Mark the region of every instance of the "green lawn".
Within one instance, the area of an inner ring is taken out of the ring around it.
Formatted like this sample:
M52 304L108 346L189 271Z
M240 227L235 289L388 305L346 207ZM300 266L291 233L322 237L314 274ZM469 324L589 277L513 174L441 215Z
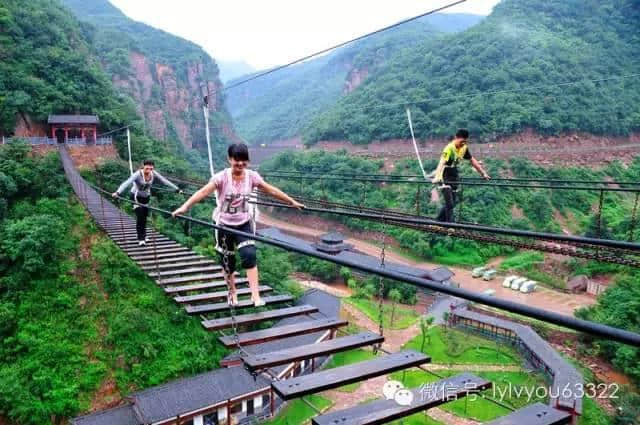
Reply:
M383 324L384 328L397 330L401 329L405 329L416 323L420 316L416 311L404 307L400 304L396 305L393 325L391 322L391 316L392 306L385 304L383 307ZM377 300L371 300L359 298L348 297L341 299L357 308L376 323L379 323L379 306Z
M300 399L297 399L292 401L272 420L264 422L265 425L299 425L306 424L312 417L316 416L316 412L309 406ZM323 411L327 410L332 404L330 400L318 395L309 395L304 398L319 410Z
M428 416L424 413L417 413L415 414L397 421L391 422L392 425L444 425L443 423L435 420Z
M511 347L501 345L497 342L474 335L449 328L445 329L440 326L434 326L429 330L423 351L432 358L432 363L457 364L490 364L517 365L521 363L519 356ZM423 336L419 335L406 344L404 348L414 349L420 351Z
M358 349L334 354L325 369L329 369L369 360L376 356L369 350ZM362 384L357 382L337 388L337 391L348 392L353 392Z

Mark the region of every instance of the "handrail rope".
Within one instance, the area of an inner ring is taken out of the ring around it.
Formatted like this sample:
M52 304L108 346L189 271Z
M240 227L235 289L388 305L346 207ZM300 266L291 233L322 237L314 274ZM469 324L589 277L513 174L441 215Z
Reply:
M373 214L314 208L309 207L304 209L311 212L329 213L357 218L387 220L412 224L437 226L454 229L469 230L488 233L493 233L512 236L545 239L567 242L571 242L582 243L591 245L618 248L640 252L640 244L606 239L600 239L585 237L531 231L493 227L473 224L466 224L451 222L443 222L431 219L423 218L412 218L386 214ZM290 208L294 208L288 205L270 202L259 202L260 205L275 207Z
M358 270L378 275L428 289L526 316L599 337L602 337L633 346L640 347L640 334L606 325L572 317L546 310L511 301L485 295L461 288L445 286L438 282L397 272L387 269L382 270L367 266L352 260L320 252L305 246L299 246L259 235L255 235L190 217L180 215L175 218L189 221L207 227L220 230L290 251L306 255ZM167 216L172 216L172 212L155 207L149 206L151 210L156 211ZM109 195L108 191L90 184L85 183L97 191ZM132 204L137 202L124 198L119 198Z
M635 188L613 187L576 186L545 184L520 184L494 183L490 181L465 181L465 185L470 186L482 186L506 188L546 189L597 191L604 190L608 192L626 192L635 193L640 192L640 187ZM314 176L310 175L296 176L287 175L276 172L265 172L260 175L267 177L289 179L321 180L322 181L330 180L339 181L359 181L375 183L392 183L415 184L432 184L426 182L422 179L390 179L367 177L352 177L330 176ZM443 181L442 184L458 184L461 182L456 180L454 181Z
M514 244L522 248L529 249L538 250L589 259L594 259L598 261L605 261L625 265L633 265L631 260L615 257L625 255L637 255L635 251L624 248L620 248L609 246L608 249L612 251L607 253L598 252L598 258L592 258L591 254L582 254L575 252L564 254L554 247L527 245L511 240L497 239L492 241L486 240L488 242L515 246ZM382 209L370 207L366 207L315 199L302 196L298 194L289 192L298 200L309 204L313 204L325 207L339 208L361 212L365 212L387 216L397 216L418 219L423 219L424 216L406 213L396 210ZM591 242L577 241L562 241L578 248L590 250L596 249L600 249L599 244L594 246ZM557 242L556 234L549 234L552 236L536 236L535 239L540 240ZM394 222L393 224L417 229L431 231L425 227L417 228L416 225L411 226L406 223L402 223ZM317 211L329 214L337 212L333 209L325 209L322 211ZM478 223L468 222L462 222L458 219L457 223L475 225ZM287 204L278 204L279 207L287 208ZM461 236L456 233L449 236L457 237ZM188 195L193 194L185 190L184 194ZM367 220L377 220L372 217L368 217ZM474 237L473 240L479 240L483 238ZM629 237L628 242L633 242ZM529 239L533 236L527 236Z
M348 180L391 183L424 183L424 181L418 180L424 177L420 175L393 175L379 174L335 173L328 170L324 172L271 171L262 172L262 176L273 176L279 178L312 179L316 180L326 178L329 173L333 177L330 179L343 181ZM612 186L640 186L640 182L622 181L609 181L557 179L541 178L493 178L492 176L491 181L510 182L528 182L533 183L537 182L544 183L549 183L548 187L537 185L525 186L535 188L561 188L574 189L574 187L557 186L553 182L561 185L576 184L588 184ZM181 179L178 177L168 175L168 177L177 182L192 185L203 185L207 183L206 181L191 179ZM483 178L475 177L462 177L460 180L464 181L484 183L479 185L493 185ZM582 190L600 190L600 187L589 187ZM339 178L340 177L354 177L353 179ZM453 183L450 180L443 183Z

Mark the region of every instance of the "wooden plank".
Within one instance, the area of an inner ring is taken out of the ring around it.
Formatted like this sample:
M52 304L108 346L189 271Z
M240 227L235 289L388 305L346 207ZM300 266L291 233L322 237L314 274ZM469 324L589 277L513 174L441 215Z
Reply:
M314 313L318 311L317 307L310 305L301 305L298 306L247 314L239 315L235 315L235 323L238 325L246 325L260 322L268 320L280 319L295 316ZM208 330L217 330L233 326L233 321L231 317L216 319L208 320L203 320L202 325Z
M163 285L173 285L194 282L198 282L212 280L218 280L224 277L223 273L211 273L207 274L195 275L191 276L162 279L156 283Z
M159 277L176 276L198 273L218 271L222 271L222 267L214 264L215 265L201 266L181 269L179 268L172 270L168 270L156 272L155 270L151 270L148 275L153 278Z
M157 257L158 261L165 259L170 259L172 260L176 258L182 258L180 257L198 255L191 251L178 251L174 252L159 254L158 252ZM137 255L130 255L131 259L137 262L144 261L152 261L155 265L156 256L147 254L139 254Z
M292 325L276 326L258 331L244 332L238 334L238 340L242 346L258 344L279 339L325 331L329 329L335 329L346 326L350 323L345 320L339 319L322 319L318 320L306 320ZM234 335L226 335L218 338L218 341L228 348L236 347L236 343Z
M220 303L196 305L189 305L185 306L185 310L189 315L215 313L225 311L229 309L229 304L225 301ZM263 296L262 298L266 305L270 305L280 303L290 302L294 301L294 297L287 295L276 295L272 296ZM245 300L239 300L238 304L233 309L242 309L254 307L253 301L249 299Z
M216 300L227 297L228 291L220 291L193 295L181 296L174 297L174 299L177 303L184 304L202 302ZM247 295L251 294L250 288L244 288L240 289L237 289L238 296ZM261 293L268 292L272 291L273 289L266 285L259 286L259 290Z
M328 340L322 342L299 346L292 348L260 354L244 356L243 360L248 369L252 371L269 368L315 357L327 355L371 345L380 344L384 341L384 337L369 331Z
M175 241L165 237L155 238L155 239L152 237L148 237L149 241L148 239L147 245L149 245L155 243L159 245L161 244L165 244L169 242L171 242L175 243ZM123 247L136 245L137 247L138 243L137 237L136 239L128 239L125 241L114 240L114 241L118 246Z
M165 258L157 260L158 265L163 266L172 264L178 262L186 261L205 260L206 258L199 255L193 252L188 252L176 257ZM150 266L155 266L157 261L153 260L142 260L136 261L138 265L144 268Z
M226 281L222 280L220 281L215 281L204 283L187 285L177 286L172 286L164 287L165 293L170 294L176 294L195 291L211 289L223 287L227 287ZM236 285L243 285L248 283L248 279L244 278L236 278Z
M148 262L149 264L145 265L139 264L143 270L149 270L153 271L157 269L163 270L184 267L218 265L214 260L197 257L192 259L188 259L184 261L166 261L157 265L153 262Z
M346 326L349 323L345 320L339 319L322 319L318 320L309 320L290 325L272 327L268 329L248 332L238 334L238 342L243 346L258 344L274 340L328 330ZM221 336L219 340L224 346L230 348L236 346L235 335Z
M443 404L449 401L465 397L470 394L491 388L492 383L484 379L468 373L464 373L419 387L405 390L405 403L413 399L409 405L402 405L393 399L381 399L342 410L318 416L312 419L312 425L333 425L338 424L361 425L375 425L388 423Z
M400 352L378 357L374 359L298 377L272 383L272 389L284 400L289 400L307 395L316 393L349 384L388 374L397 371L424 364L430 362L430 357L413 350L404 350Z
M150 242L143 246L136 246L120 248L124 251L131 254L136 253L145 253L152 254L161 250L179 249L188 250L190 249L175 242L172 242L168 244L154 245Z
M184 254L192 251L188 248L179 246L177 247L162 247L154 249L152 248L149 252L146 248L141 250L137 249L137 250L122 249L131 257L135 257L139 257L149 256L153 259L155 255L166 254L171 254L182 253Z
M572 415L568 412L559 410L541 403L536 403L516 411L508 415L495 420L486 425L563 425L570 424L572 420Z

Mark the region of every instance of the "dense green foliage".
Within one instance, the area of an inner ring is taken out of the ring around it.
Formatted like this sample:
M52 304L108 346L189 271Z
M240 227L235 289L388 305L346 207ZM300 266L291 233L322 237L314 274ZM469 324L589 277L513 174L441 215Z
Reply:
M28 116L37 121L45 122L49 113L83 113L99 115L103 126L115 128L136 118L132 103L116 96L109 80L103 71L99 62L92 56L90 42L86 29L65 9L57 1L37 0L26 2L15 0L3 0L0 4L0 133L12 134L17 118Z
M0 202L4 207L0 222L0 415L22 425L58 422L87 410L96 390L105 383L115 382L117 393L124 395L132 391L215 368L225 351L217 342L216 334L205 331L197 319L188 317L133 263L111 242L98 235L95 227L72 197L57 156L53 154L43 158L31 158L28 146L14 144L0 147L0 183L9 190L0 192Z
M502 0L485 20L464 32L438 40L419 43L409 49L400 50L387 61L378 65L359 89L340 100L336 106L317 117L304 130L305 141L348 140L359 143L396 138L407 138L409 134L403 105L411 103L416 137L422 138L449 136L456 128L465 127L486 140L531 128L546 134L577 130L600 134L626 135L640 127L640 94L636 73L640 66L640 35L636 27L640 16L640 4L635 0ZM571 86L550 86L574 81L581 81ZM634 74L635 78L621 79L615 77ZM605 79L609 81L586 82Z
M585 191L553 189L507 188L491 186L464 186L463 200L457 210L458 220L510 228L557 232L568 231L574 234L589 234L597 218L598 190ZM417 181L413 183L381 183L347 180L303 180L293 177L289 178L273 177L271 181L289 193L301 193L306 197L363 206L396 210L431 217L436 217L441 202L431 202L431 186ZM491 257L513 253L512 248L433 235L391 225L386 231L404 249L419 259L432 259L445 264L482 264ZM515 158L509 161L488 160L486 165L491 175L533 178L600 180L610 178L622 181L634 181L640 178L640 158L635 158L627 168L616 162L598 171L575 167L561 167L546 169L523 159ZM260 170L267 176L274 171L319 171L329 176L345 173L365 174L382 172L380 162L349 156L345 152L329 153L315 151L307 153L285 153L262 165ZM627 240L632 225L633 195L620 192L607 192L604 198L601 234L621 240ZM323 217L342 222L355 230L383 230L381 225L357 219L326 215ZM397 174L415 174L419 172L416 161L402 161L394 167ZM435 160L426 160L426 169L435 169ZM287 211L277 211L282 215L293 214ZM575 267L582 267L580 262Z
M579 310L576 314L578 317L602 323L619 328L635 332L640 332L640 274L636 271L629 271L618 276L616 283L606 290L598 299L598 303L593 306ZM590 346L595 353L611 360L614 365L630 377L636 385L640 383L640 349L601 339L595 339Z
M313 117L330 108L343 96L348 93L348 81L359 79L354 74L367 75L373 67L383 62L400 50L407 50L417 43L433 39L441 32L461 31L479 21L480 16L461 14L429 16L374 36L337 50L331 53L276 72L228 91L226 100L240 135L251 142L266 142L294 137L300 134L304 125L311 121Z

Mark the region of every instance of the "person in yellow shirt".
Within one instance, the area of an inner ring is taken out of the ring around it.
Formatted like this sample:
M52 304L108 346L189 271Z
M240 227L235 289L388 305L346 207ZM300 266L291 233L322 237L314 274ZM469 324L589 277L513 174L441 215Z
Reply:
M459 129L456 133L455 137L443 150L438 166L433 174L432 183L440 185L444 199L444 204L436 218L438 221L449 222L454 221L453 213L456 202L456 193L458 189L459 174L457 167L461 159L469 160L474 168L484 179L488 180L490 177L479 162L471 154L468 145L469 132L465 129Z

